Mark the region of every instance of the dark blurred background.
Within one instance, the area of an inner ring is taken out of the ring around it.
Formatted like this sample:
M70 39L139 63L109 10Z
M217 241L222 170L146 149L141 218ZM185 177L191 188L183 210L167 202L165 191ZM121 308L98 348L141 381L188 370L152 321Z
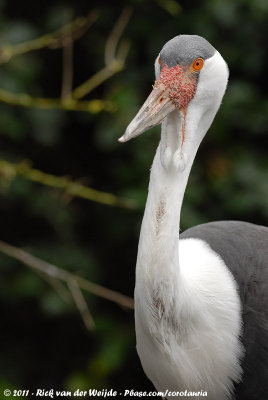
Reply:
M154 61L164 42L181 33L202 35L217 48L229 65L230 81L221 109L201 146L191 174L182 210L181 229L209 221L225 219L237 219L267 225L268 216L267 99L265 88L267 73L267 29L268 3L263 0L206 0L201 2L165 0L89 1L84 0L68 1L0 0L0 55L8 48L55 31L70 21L94 11L97 19L73 44L73 89L104 67L104 55L106 42L123 10L133 11L121 37L131 42L124 69L106 80L81 100L101 99L111 106L92 112L33 108L7 104L6 96L0 93L0 158L9 164L0 165L0 239L59 267L133 298L135 279L135 264L140 226L147 193L149 170L159 138L159 127L124 145L116 142L149 93L154 80ZM136 354L133 312L105 299L83 292L95 322L95 330L88 332L77 308L72 301L65 302L56 289L33 270L4 254L0 254L0 389L57 388L64 390L103 388L147 390L153 388L143 372ZM61 98L63 50L44 48L15 56L0 64L0 88L15 94L26 93L32 97ZM133 208L106 205L77 197L52 187L32 181L11 167L25 161L28 166L55 176L63 176L93 188L133 200Z

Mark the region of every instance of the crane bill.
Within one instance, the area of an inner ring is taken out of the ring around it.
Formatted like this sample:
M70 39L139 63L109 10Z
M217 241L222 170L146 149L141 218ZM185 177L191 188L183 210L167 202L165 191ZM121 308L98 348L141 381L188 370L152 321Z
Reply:
M159 85L154 87L151 93L137 114L128 126L124 135L119 138L119 142L125 142L139 135L153 127L161 123L168 114L173 111L176 107L169 97L168 94L163 85Z

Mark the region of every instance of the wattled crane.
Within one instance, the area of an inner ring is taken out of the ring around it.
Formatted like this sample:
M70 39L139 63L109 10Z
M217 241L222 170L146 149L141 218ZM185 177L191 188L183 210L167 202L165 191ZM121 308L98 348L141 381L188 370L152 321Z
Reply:
M177 399L170 393L187 390L192 392L207 391L207 399L220 400L231 398L254 400L264 400L268 393L268 314L267 310L268 296L268 228L244 222L228 221L214 222L191 228L179 236L180 212L184 194L192 164L201 141L209 128L220 106L228 82L228 67L219 52L204 38L194 35L179 35L165 44L155 62L156 81L150 95L119 141L124 142L161 123L161 139L155 155L151 172L148 196L140 236L136 272L135 303L135 317L137 349L144 371L157 390L165 393L166 398ZM203 398L194 393L191 398Z

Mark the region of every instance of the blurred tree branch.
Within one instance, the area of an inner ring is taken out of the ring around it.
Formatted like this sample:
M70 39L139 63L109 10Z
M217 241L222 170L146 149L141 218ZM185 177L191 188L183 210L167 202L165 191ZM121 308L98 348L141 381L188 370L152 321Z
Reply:
M94 330L95 326L94 320L87 304L85 300L82 292L76 280L72 279L67 282L67 283L75 303L80 313L85 325L89 331Z
M114 111L115 107L111 102L97 99L89 101L78 101L83 97L112 76L123 69L130 45L129 41L122 41L116 55L116 49L124 29L128 23L132 10L127 6L122 12L106 42L105 55L106 66L96 73L83 83L72 91L73 71L72 65L73 47L73 42L83 35L96 19L98 15L95 11L91 12L87 17L80 17L65 25L59 30L50 34L44 35L39 38L19 44L6 46L0 49L0 64L7 63L10 59L16 55L23 54L46 47L52 48L63 47L63 75L61 93L61 98L37 98L25 93L12 93L0 88L0 101L13 105L17 105L25 107L48 108L54 108L77 111L86 111L92 113L96 113L103 110L108 111Z
M21 262L32 269L36 272L56 282L64 282L69 289L76 305L82 317L87 329L91 330L94 326L94 322L83 295L81 289L108 300L112 301L125 308L133 310L134 306L133 299L115 291L103 287L75 274L69 272L45 261L38 258L23 250L1 241L0 242L0 252L1 252Z
M124 67L126 58L130 47L130 43L126 40L122 42L118 49L116 54L116 50L121 36L127 24L132 13L132 9L130 7L126 7L122 12L113 29L107 40L105 48L105 67L99 71L85 82L76 88L72 93L72 98L79 99L90 93L91 91L101 84L106 80L115 74L121 71Z
M47 47L54 49L63 46L66 40L71 36L73 41L79 39L89 28L95 21L98 17L98 13L95 11L91 11L87 16L83 17L79 17L73 21L65 25L58 30L52 33L46 34L36 39L21 43L17 44L4 46L0 51L0 64L7 63L12 57L41 49Z
M9 182L17 176L22 176L27 179L47 186L62 190L69 195L93 201L98 203L130 209L135 209L136 205L134 200L122 198L110 193L99 191L86 186L78 182L73 181L66 177L58 177L51 174L48 174L36 169L31 168L30 164L26 161L18 163L12 163L2 159L0 159L0 178L5 181Z
M29 107L45 109L61 109L69 111L84 111L92 113L97 113L101 111L115 111L116 108L112 102L98 99L87 101L78 101L71 98L65 99L42 98L33 97L25 93L15 94L0 88L0 101L7 103L7 104L25 107Z
M176 1L174 0L157 0L158 5L171 15L174 17L176 17L181 13L182 9L181 5Z
M64 39L62 45L63 49L62 60L62 82L61 95L61 99L64 100L71 98L72 87L73 83L73 51L74 45L73 34L74 33L70 32L69 33ZM67 18L71 20L73 13L73 12L69 10Z
M63 48L63 63L61 93L60 98L34 97L25 93L13 93L0 88L0 101L13 105L26 107L51 108L97 113L103 110L108 111L115 111L115 106L109 101L97 99L86 101L79 100L98 86L115 74L123 69L130 45L128 41L123 41L118 45L122 34L129 20L131 13L130 8L125 8L121 14L106 42L105 53L105 67L92 76L78 87L72 91L73 73L73 43L86 32L98 16L96 12L92 12L86 17L77 19L65 25L57 31L27 42L3 47L0 51L0 64L6 63L13 57L46 47L53 48ZM84 297L82 290L114 302L123 307L133 309L133 299L89 281L84 278L39 259L23 250L0 241L0 252L16 259L28 266L49 283L65 301L69 301L71 297L79 311L88 330L94 329L94 321ZM0 179L4 184L9 183L18 176L62 191L70 197L75 196L103 204L130 209L137 208L133 200L121 198L112 194L92 189L77 181L73 181L67 177L58 177L32 168L29 162L12 163L4 160L0 160Z

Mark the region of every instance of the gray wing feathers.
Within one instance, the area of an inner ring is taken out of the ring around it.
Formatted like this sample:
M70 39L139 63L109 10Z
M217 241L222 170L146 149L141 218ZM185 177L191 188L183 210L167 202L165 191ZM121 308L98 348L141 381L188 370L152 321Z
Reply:
M230 221L221 221L200 225L189 229L180 235L180 239L193 238L198 238L204 240L223 260L233 275L237 283L239 291L242 306L243 318L243 334L241 339L246 350L246 354L242 365L244 373L242 382L236 386L236 399L251 400L257 400L266 398L268 390L268 228L244 222Z

